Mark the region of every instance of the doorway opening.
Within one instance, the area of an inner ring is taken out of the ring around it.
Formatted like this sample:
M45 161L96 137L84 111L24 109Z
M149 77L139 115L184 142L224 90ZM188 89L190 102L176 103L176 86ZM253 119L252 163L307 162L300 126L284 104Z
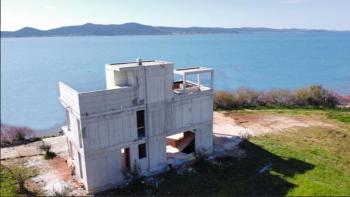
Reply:
M121 149L121 156L122 166L122 170L125 172L129 172L131 171L130 160L130 148L125 148Z

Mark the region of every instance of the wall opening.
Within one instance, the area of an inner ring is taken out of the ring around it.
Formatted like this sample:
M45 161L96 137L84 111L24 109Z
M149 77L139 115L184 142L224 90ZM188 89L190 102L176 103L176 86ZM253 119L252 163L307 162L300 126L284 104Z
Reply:
M122 170L126 172L130 172L131 171L130 160L130 149L128 148L124 148L122 149L121 150L121 156L122 166Z
M145 115L144 110L139 110L141 111L137 111L136 115L137 119L137 130L138 138L142 138L145 137Z
M128 80L127 71L114 71L114 76L115 86L124 87L124 86L128 86L129 84L128 85Z
M80 177L83 178L82 164L81 157L80 153L78 152L79 166Z
M65 110L66 114L66 118L67 130L70 131L71 130L70 119L70 113L66 108Z
M77 127L78 136L79 140L79 147L82 148L82 139L81 128L79 119L76 119Z
M169 162L167 163L172 163L172 161L176 162L182 160L188 160L192 158L194 158L195 146L195 133L194 133L190 131L187 131L180 133L166 137L166 148L167 158Z
M68 148L69 158L73 160L74 160L73 155L72 145L71 141L67 139L68 143Z
M143 144L139 144L138 147L139 159L145 158L147 156L146 153L146 145L144 142Z
M125 87L132 86L135 82L134 77L135 79L134 72L132 71L114 71L114 85L118 87Z

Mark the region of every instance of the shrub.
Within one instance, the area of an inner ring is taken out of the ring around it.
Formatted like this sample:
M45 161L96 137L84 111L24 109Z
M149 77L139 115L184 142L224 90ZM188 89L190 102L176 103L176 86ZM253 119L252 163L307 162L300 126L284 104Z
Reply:
M29 179L37 174L38 173L34 170L28 169L24 167L15 165L13 165L10 167L8 167L4 165L0 165L1 179L1 183L3 182L3 178L5 178L4 181L9 181L13 184L17 186L18 186L18 192L21 194L26 194L26 196L32 196L32 192L29 191L26 187L25 182ZM15 188L14 188L15 190L17 189ZM14 191L11 192L14 193Z
M313 106L324 106L325 104L325 97L328 91L322 88L322 86L318 85L313 85L307 88L303 88L299 89L294 92L295 104L299 106L308 106L306 105Z
M247 88L239 88L233 95L233 99L235 103L236 106L241 107L246 107L248 108L253 107L257 107L259 104L259 99L260 93L254 90Z
M0 140L1 146L17 145L21 144L26 143L28 139L34 136L34 131L31 129L27 127L17 127L4 124L1 124L1 136Z
M341 97L337 96L338 95L330 91L329 91L325 93L324 98L324 105L328 107L332 107L333 108L337 106L335 105L342 104L341 99Z
M39 146L40 149L45 152L44 157L46 160L49 159L51 159L55 157L56 155L55 153L50 151L51 149L51 145L46 145L44 142L44 144Z
M43 144L38 147L43 151L48 152L49 152L51 148L51 145Z
M0 191L0 196L16 196L18 190L18 186L16 180L12 178L11 174L7 171L4 168L2 164L0 164L0 186L1 184Z
M214 108L229 109L233 107L234 106L232 106L234 102L233 99L232 94L228 93L230 92L223 91L219 91L214 94Z
M302 88L292 91L285 89L273 89L269 91L265 92L259 92L251 89L245 88L241 88L236 91L232 92L222 91L216 92L214 96L214 108L219 109L229 109L250 108L254 108L266 106L269 107L305 107L309 106L314 107L329 107L333 108L340 104L344 103L345 97L334 93L333 91L324 89L321 85L313 85L306 88Z
M57 156L56 153L49 151L50 152L46 152L44 156L44 159L48 160L53 158Z
M275 89L268 91L264 96L265 99L264 102L266 105L277 106L275 105L282 106L288 106L293 105L293 99L290 91L285 89Z

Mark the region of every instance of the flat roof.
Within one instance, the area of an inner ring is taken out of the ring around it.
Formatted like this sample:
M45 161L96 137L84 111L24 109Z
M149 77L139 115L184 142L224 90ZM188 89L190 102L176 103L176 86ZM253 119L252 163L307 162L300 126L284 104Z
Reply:
M179 68L174 70L174 73L179 75L196 74L209 72L213 72L213 69L212 68L202 67L189 67L187 68Z
M142 65L139 65L138 62L128 62L116 63L106 64L106 68L107 68L120 71L140 66L154 66L167 64L171 64L170 62L159 60L142 60Z

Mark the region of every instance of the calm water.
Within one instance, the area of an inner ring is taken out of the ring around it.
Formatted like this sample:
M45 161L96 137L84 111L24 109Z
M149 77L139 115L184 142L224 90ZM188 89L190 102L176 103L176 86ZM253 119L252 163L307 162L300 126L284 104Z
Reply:
M28 126L43 132L64 122L64 115L63 110L58 101L58 81L63 81L76 88L83 89L103 88L105 84L104 64L109 63L134 60L138 57L145 59L158 59L167 60L175 63L175 67L201 65L215 68L215 89L233 89L243 86L264 90L276 87L285 88L295 88L315 84L321 84L327 87L350 95L350 33L256 33L254 34L207 35L165 36L130 36L108 37L64 37L42 38L13 38L1 39L1 121L8 124Z

